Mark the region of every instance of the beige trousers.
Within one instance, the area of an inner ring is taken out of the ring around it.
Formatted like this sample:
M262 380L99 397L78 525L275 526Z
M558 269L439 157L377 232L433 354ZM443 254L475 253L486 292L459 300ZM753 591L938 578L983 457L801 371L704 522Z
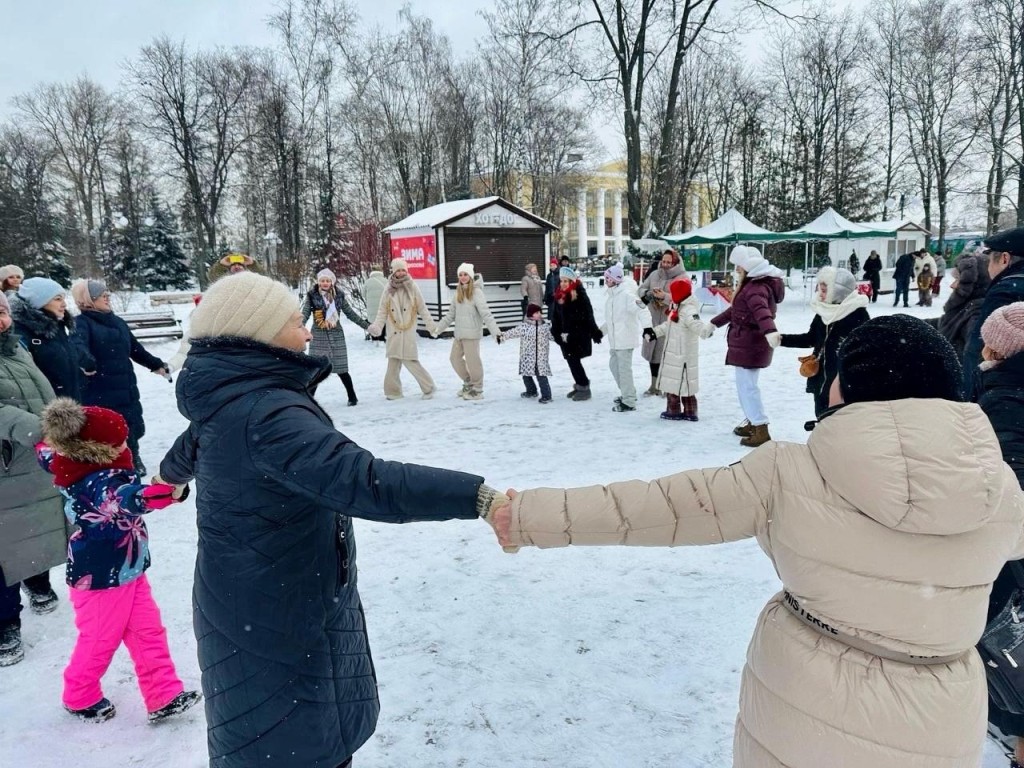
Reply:
M454 339L450 356L450 361L453 368L462 381L469 384L475 391L482 391L483 383L483 368L480 353L480 339Z
M403 365L408 369L419 385L424 394L431 394L435 389L434 380L418 360L405 360L398 358L388 357L388 365L383 385L385 396L389 399L397 399L403 396L400 372Z

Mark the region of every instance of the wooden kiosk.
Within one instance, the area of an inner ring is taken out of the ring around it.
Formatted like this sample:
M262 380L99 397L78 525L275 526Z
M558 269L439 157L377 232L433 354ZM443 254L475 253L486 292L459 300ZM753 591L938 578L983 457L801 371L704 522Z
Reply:
M477 274L482 277L485 295L494 317L503 330L521 322L521 296L519 288L527 264L535 263L543 279L551 256L550 234L556 226L496 196L443 203L424 209L386 228L391 258L405 258L411 276L421 290L431 315L439 319L446 313L455 294L458 266L465 262L472 263Z

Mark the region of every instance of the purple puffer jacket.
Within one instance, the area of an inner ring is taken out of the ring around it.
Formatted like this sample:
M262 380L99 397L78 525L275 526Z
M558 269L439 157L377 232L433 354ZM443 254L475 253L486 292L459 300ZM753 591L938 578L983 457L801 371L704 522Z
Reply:
M777 304L783 300L785 293L784 283L779 277L764 276L747 279L736 293L731 307L710 321L717 328L729 323L727 340L728 348L725 364L746 368L764 368L770 366L773 351L765 339L766 334L777 330L774 322Z

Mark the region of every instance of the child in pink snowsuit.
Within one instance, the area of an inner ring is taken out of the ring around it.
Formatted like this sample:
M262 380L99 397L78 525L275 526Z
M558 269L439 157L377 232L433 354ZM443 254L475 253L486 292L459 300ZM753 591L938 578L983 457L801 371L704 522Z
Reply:
M103 696L100 682L121 642L125 643L133 662L151 723L190 708L201 697L196 691L185 691L170 656L165 629L144 571L150 566L147 531L142 515L185 498L188 488L161 484L143 485L134 469L131 452L127 447L128 427L122 415L101 407L84 407L67 398L59 398L50 403L42 415L44 441L36 447L42 467L56 476L54 483L65 497L65 514L79 529L69 539L67 577L79 636L64 675L63 704L68 711L85 720L100 722L115 716L115 706Z

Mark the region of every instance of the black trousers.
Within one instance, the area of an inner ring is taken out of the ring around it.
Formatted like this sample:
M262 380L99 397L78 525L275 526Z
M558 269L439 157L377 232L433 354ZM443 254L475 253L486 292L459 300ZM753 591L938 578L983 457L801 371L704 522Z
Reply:
M22 605L19 582L8 586L5 580L2 568L0 568L0 627L11 625L20 626L20 614L22 610ZM29 592L40 593L47 593L51 588L49 570L39 574L25 579L24 583Z
M574 356L568 356L565 358L575 383L581 387L589 387L590 381L583 367L582 360Z
M909 289L910 285L909 280L896 283L894 298L894 306L898 305L900 300L900 296L903 295L903 302L905 306L909 304Z

